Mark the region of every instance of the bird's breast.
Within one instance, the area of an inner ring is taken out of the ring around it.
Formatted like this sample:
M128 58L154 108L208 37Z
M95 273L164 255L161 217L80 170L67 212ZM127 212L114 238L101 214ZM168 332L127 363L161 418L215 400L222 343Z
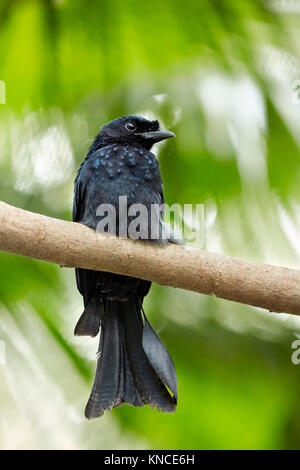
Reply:
M145 149L126 146L114 145L110 145L94 153L90 162L88 162L90 177L97 179L103 182L107 181L112 184L127 181L136 184L149 181L154 177L158 170L158 163L155 156L150 152Z
M161 191L161 181L158 162L153 154L147 150L126 146L113 145L98 150L88 157L80 172L78 183L82 187L84 210L84 214L82 220L91 227L96 227L98 221L99 207L108 204L112 206L118 211L122 203L120 199L121 196L126 196L126 201L127 207L137 204L143 204L148 208L153 204L161 204L162 200Z

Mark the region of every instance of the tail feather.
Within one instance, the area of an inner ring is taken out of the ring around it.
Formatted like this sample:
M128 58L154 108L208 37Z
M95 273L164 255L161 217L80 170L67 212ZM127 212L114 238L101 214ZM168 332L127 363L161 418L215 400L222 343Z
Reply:
M142 345L143 326L140 313L137 310L136 302L127 303L123 313L124 319L125 339L130 363L136 386L144 402L153 408L166 412L172 412L176 410L176 400L171 396L166 387L157 374L148 359ZM137 323L139 326L137 329Z
M95 294L90 300L81 316L78 321L75 328L74 333L77 336L89 336L94 337L98 334L100 326L101 316L104 317L102 312L103 308L102 306L102 302L98 303L100 302Z
M125 340L124 323L122 319L122 331L123 335L122 339L123 357L123 363L125 379L124 381L123 398L124 403L127 403L132 405L138 407L145 405L145 403L140 395L138 390L136 386L128 356Z
M121 324L118 317L118 312L112 308L106 318L105 324L101 330L100 343L101 351L98 361L95 379L91 394L85 410L85 414L88 419L98 417L103 415L104 410L109 410L120 405L122 398L123 379L122 368L122 346L120 342L121 336L120 328Z
M155 333L147 319L142 317L138 299L133 298L123 302L116 300L106 300L105 315L101 321L100 354L98 361L95 379L92 390L85 412L87 418L95 418L103 415L104 410L108 410L126 403L136 406L142 406L146 404L166 412L172 412L176 410L177 394L177 386L174 365L165 348ZM155 356L155 348L157 349L158 357ZM167 386L171 391L174 396L169 393Z
M177 380L176 376L175 367L172 359L165 347L156 333L149 322L144 312L143 311L144 319L144 326L143 331L142 342L143 348L151 364L159 377L164 384L170 389L173 394L174 398L177 404L178 391L177 386Z

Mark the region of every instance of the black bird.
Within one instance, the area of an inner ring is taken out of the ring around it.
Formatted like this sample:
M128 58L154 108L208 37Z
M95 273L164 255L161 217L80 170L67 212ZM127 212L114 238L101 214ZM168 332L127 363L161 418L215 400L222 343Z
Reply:
M103 415L104 411L128 403L135 406L149 405L165 412L175 412L177 402L177 381L173 362L166 349L146 318L142 305L151 285L148 281L121 275L77 268L76 273L77 286L84 299L84 311L75 328L75 335L97 336L101 325L99 353L96 374L91 394L85 410L86 417L90 419ZM78 171L74 189L73 220L95 229L100 219L96 214L98 206L102 204L112 204L118 214L119 204L119 196L127 196L127 206L138 203L143 204L150 210L151 204L162 204L164 200L159 164L154 154L150 152L151 147L159 141L175 136L172 132L160 129L159 121L150 121L137 116L124 116L103 126L101 131L96 137ZM119 235L120 225L125 222L116 218L116 235ZM161 231L164 224L160 214L159 224ZM155 242L162 242L162 231Z

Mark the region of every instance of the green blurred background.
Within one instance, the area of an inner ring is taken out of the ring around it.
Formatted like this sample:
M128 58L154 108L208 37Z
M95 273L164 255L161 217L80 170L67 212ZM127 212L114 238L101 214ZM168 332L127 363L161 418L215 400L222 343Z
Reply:
M178 137L158 149L167 203L205 203L205 249L247 259L294 267L299 267L300 191L300 0L154 0L150 1L0 0L0 79L6 84L6 104L0 104L0 199L15 206L66 220L70 220L74 175L93 138L102 124L121 115L135 113L157 118ZM0 253L0 340L6 344L6 365L0 365L0 449L138 449L279 449L300 448L300 367L291 363L292 344L300 330L300 319L197 294L154 285L146 301L146 312L175 360L179 384L179 402L176 414L166 415L147 408L137 409L125 406L89 423L82 417L93 379L97 340L73 337L74 326L82 310L82 300L76 289L73 270L8 254Z

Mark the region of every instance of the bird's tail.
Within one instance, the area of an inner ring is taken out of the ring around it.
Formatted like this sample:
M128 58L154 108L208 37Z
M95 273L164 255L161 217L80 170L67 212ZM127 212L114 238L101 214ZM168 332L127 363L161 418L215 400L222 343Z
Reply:
M146 404L165 412L172 412L176 411L177 395L177 383L175 370L173 362L166 349L148 321L143 311L139 298L133 297L125 301L111 300L107 299L104 306L104 314L101 320L101 329L99 355L95 379L90 397L86 407L85 414L88 419L95 418L103 415L104 410L108 410L126 403L136 406L142 406Z

